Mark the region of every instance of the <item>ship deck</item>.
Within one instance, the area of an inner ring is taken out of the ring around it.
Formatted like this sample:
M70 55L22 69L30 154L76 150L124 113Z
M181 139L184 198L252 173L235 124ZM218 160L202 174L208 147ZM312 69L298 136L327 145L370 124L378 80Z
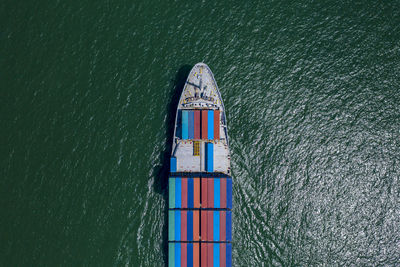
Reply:
M175 123L174 138L168 183L169 190L168 205L168 266L221 266L232 267L232 178L230 174L230 155L224 106L216 82L210 69L203 62L194 66L189 75L179 101Z
M214 78L213 74L207 65L203 63L198 63L192 69L188 77L179 101L175 123L174 139L172 157L176 158L177 172L208 172L211 170L207 166L207 145L211 143L213 146L213 168L212 172L230 175L230 154L226 123L225 111L218 87ZM195 118L191 124L190 116L199 116L199 121ZM185 127L189 127L189 134L185 135ZM214 127L214 134L210 134L210 127ZM193 127L194 134L190 135L191 127ZM210 124L210 120L213 120L213 125ZM188 123L186 117L189 116ZM195 135L198 130L199 134Z

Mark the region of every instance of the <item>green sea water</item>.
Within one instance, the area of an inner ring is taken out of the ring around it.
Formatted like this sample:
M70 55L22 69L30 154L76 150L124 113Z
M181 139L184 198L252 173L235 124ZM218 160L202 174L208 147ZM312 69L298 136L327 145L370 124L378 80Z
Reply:
M176 104L187 74L196 62L205 62L213 71L225 104L232 157L234 207L233 212L233 265L238 266L400 266L400 1L45 1L35 1L0 1L0 266L164 266L167 262L167 172Z

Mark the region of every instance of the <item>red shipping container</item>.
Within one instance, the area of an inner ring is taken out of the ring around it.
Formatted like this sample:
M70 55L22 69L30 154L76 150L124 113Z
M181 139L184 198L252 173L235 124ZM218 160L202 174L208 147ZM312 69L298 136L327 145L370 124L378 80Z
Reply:
M181 243L181 267L187 267L187 244L185 243ZM180 259L175 259L178 260Z
M207 183L207 178L202 178L201 181L202 191L201 195L202 195L201 203L201 207L204 208L208 208L207 195L208 195L207 190L208 192Z
M200 139L200 131L201 127L200 122L200 110L195 110L194 113L194 139Z
M227 183L226 179L222 178L220 180L220 207L222 208L226 208L227 206L226 200L227 194Z
M208 187L207 193L208 207L210 208L214 208L214 182L213 178L207 178L207 189Z
M187 211L181 211L181 240L183 241L187 241Z
M223 211L219 212L220 222L220 241L226 241L226 212L221 212Z
M194 208L200 208L200 178L194 178Z
M207 213L208 212L205 211L201 212L201 240L203 241L207 240L207 234L208 236L207 232L208 228L207 230Z
M213 212L215 211L206 211L207 213L207 235L206 240L211 241L213 241Z
M188 208L188 181L186 177L182 177L181 182L181 187L182 193L181 202L182 208Z
M215 110L214 113L214 139L215 139L219 140L220 138L220 112L219 110Z
M207 262L208 258L208 254L207 243L201 243L201 267L214 266L212 265L208 265Z
M220 267L226 267L226 244L222 243L220 243Z
M202 110L201 119L201 127L202 125L201 134L202 132L201 137L203 139L208 139L208 126L207 128L208 122L208 110Z
M207 243L207 260L208 266L213 266L213 243Z

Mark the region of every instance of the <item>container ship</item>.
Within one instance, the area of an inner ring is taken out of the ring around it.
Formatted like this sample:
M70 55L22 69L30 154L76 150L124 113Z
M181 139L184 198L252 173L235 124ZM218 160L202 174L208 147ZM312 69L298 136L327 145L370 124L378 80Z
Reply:
M232 182L230 162L230 154L225 111L221 96L212 72L206 64L198 63L192 68L187 79L178 104L175 122L173 146L170 161L169 192L168 229L168 266L208 266L232 266L232 213Z

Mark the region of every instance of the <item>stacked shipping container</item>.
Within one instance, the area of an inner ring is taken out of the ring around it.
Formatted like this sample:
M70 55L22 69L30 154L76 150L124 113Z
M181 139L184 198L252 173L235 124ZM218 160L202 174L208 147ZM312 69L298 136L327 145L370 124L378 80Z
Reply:
M231 243L169 243L169 266L206 267L217 267L215 266L225 267L232 266L231 259L232 250Z
M169 177L169 209L178 208L200 208L200 185L201 179L197 177L193 178L182 177Z
M232 179L228 178L202 178L201 182L202 192L202 208L215 208L232 209Z
M169 218L168 237L169 241L232 241L231 215L231 211L221 210L169 210Z
M220 140L220 110L180 110L180 123L177 124L177 133L181 133L181 139L192 139L215 140Z
M177 159L171 156L171 175L169 179L169 213L168 237L169 245L169 266L231 266L232 249L231 245L232 235L232 179L228 176L214 174L214 140L220 140L220 121L221 115L219 110L181 110L179 115L177 132L182 139L196 140L204 142L205 163L204 167L206 172L194 174L190 173L177 173Z
M212 177L201 177L203 178L195 177L169 177L169 209L180 208L213 208L232 209L232 179L224 177L210 178ZM200 204L200 191L201 193L201 207Z
M229 177L211 177L208 174L207 177L179 177L171 176L169 179L169 210L168 214L169 218L168 232L169 248L169 266L231 266L232 217L231 211L232 205L232 179Z

